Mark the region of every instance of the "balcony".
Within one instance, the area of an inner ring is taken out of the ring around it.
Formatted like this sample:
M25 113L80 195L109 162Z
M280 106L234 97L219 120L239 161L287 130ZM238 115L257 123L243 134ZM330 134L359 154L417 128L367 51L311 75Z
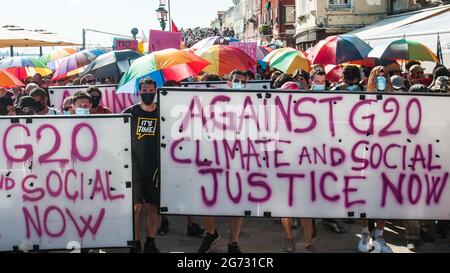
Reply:
M261 36L265 36L272 35L272 27L269 25L265 24L261 24L259 27L259 32Z

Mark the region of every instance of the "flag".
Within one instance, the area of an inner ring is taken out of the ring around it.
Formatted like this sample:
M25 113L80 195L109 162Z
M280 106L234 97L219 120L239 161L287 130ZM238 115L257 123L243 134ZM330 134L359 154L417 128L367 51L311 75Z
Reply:
M177 27L174 22L173 20L172 23L172 30L170 31L175 32L179 32L178 28Z
M438 32L437 48L437 55L439 62L439 64L443 64L443 56L441 44L440 39L439 33Z

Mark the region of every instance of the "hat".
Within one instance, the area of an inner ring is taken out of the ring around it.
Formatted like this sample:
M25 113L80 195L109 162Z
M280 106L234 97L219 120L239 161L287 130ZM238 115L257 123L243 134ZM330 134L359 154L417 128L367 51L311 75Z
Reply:
M409 90L410 92L419 93L427 93L429 91L428 87L422 84L416 84L412 86L411 86Z
M22 96L18 101L16 107L16 109L22 109L28 107L33 108L37 112L39 108L39 107L38 103L36 103L33 97L29 96Z
M286 82L286 83L282 85L280 89L291 90L300 90L299 86L294 82Z
M411 66L409 70L410 73L417 72L424 72L424 70L420 65L416 64L416 65Z
M391 77L391 80L394 88L398 90L401 89L405 88L404 81L403 77L399 76L400 75L395 75Z
M441 76L437 78L434 83L431 87L430 90L434 92L449 92L450 90L450 77L445 76Z

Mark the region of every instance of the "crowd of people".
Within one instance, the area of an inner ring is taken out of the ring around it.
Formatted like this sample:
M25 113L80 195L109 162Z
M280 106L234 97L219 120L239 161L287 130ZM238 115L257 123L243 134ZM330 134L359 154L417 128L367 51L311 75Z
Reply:
M235 33L233 29L227 28L223 29L225 30L220 30L216 28L203 28L198 27L191 29L192 28L185 29L187 30L182 29L181 32L182 32L183 40L184 43L186 48L190 48L191 47L198 42L209 37L217 36L230 37L235 37Z
M325 91L330 90L380 92L429 92L450 93L450 72L444 65L437 65L430 74L425 74L421 64L417 62L408 62L403 72L400 66L378 66L373 68L350 65L343 67L340 80L334 82L329 80L324 65L314 65L309 73L300 69L291 74L287 74L280 71L267 69L263 71L259 68L256 76L253 72L235 70L226 78L211 74L201 74L194 80L208 82L226 80L230 89L244 89L248 82L255 79L270 79L273 89L289 90L293 92L302 90ZM167 216L160 221L159 210L159 190L156 186L159 168L156 156L158 149L157 132L144 137L132 136L133 179L135 222L135 241L130 252L141 252L142 248L139 239L142 207L146 206L147 216L147 238L143 252L159 252L155 240L156 235L166 235L170 230ZM112 113L109 109L101 105L101 93L93 76L87 75L80 79L67 79L63 82L56 82L55 85L71 84L75 81L80 84L89 85L86 91L81 91L64 101L64 113L49 107L47 87L43 78L37 74L32 78L25 88L14 88L10 90L0 87L0 115L83 115ZM449 226L448 221L438 221L433 223L429 221L410 220L404 221L405 233L405 243L409 250L417 252L421 241L433 242L435 237L446 237ZM141 102L123 111L132 115L132 131L137 126L139 118L149 118L157 121L156 83L149 78L144 78L139 84ZM295 252L295 245L291 229L302 226L305 240L304 247L307 251L316 252L317 248L313 241L316 234L316 219L302 219L282 218L281 222L284 232L285 239L282 247L285 252ZM381 253L391 253L392 250L383 238L383 232L386 221L381 219L373 221L362 220L361 238L357 247L360 252L368 253L372 250L371 239L377 243ZM214 217L203 217L204 230L192 217L187 217L187 235L196 237L203 236L203 241L198 250L201 254L209 251L220 238L220 234L216 227ZM244 221L243 217L235 217L230 219L230 237L228 245L228 253L241 253L238 243L241 227ZM333 232L341 234L347 232L337 219L322 219L321 222ZM432 234L429 229L431 224L435 224L436 233ZM177 86L181 83L170 81L165 86ZM156 128L158 124L153 124L151 128Z

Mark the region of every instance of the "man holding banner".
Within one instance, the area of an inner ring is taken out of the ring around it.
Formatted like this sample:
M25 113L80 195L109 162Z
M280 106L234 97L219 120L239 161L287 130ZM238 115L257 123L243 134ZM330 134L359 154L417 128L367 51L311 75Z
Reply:
M158 172L158 158L157 154L158 148L158 135L157 131L158 121L157 106L154 102L156 94L156 84L151 78L145 78L139 82L139 91L141 98L141 102L128 108L123 113L132 114L131 124L132 126L132 152L133 174L134 222L134 243L130 253L137 253L141 252L141 244L139 238L142 205L146 206L147 214L147 240L144 247L144 253L160 253L156 247L155 242L159 219L158 209L159 205Z

